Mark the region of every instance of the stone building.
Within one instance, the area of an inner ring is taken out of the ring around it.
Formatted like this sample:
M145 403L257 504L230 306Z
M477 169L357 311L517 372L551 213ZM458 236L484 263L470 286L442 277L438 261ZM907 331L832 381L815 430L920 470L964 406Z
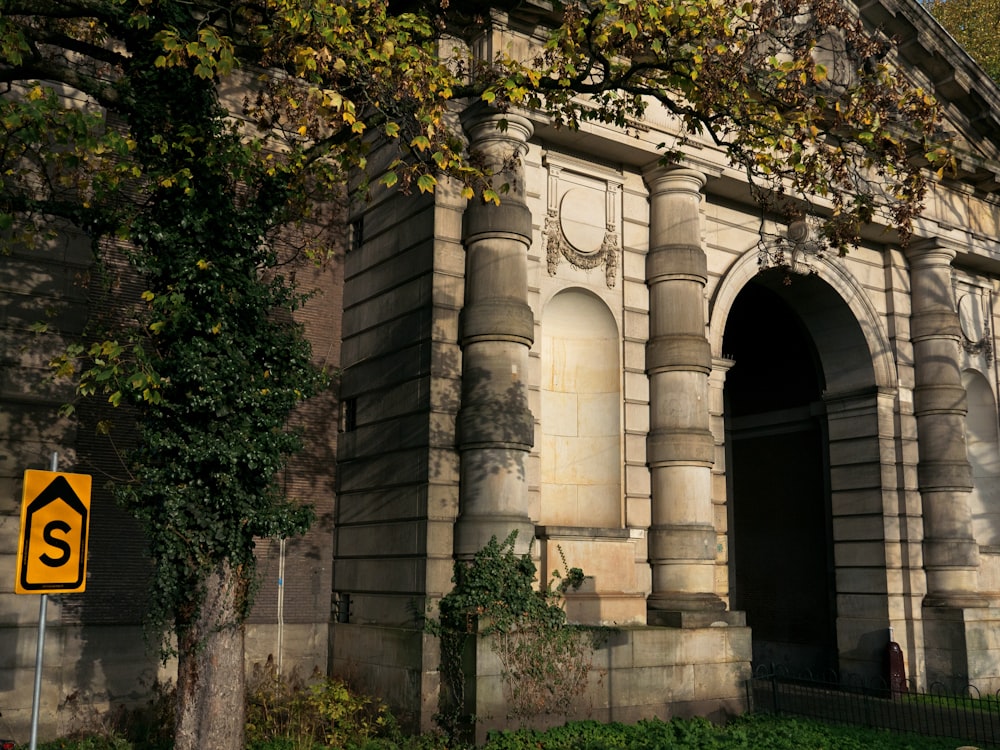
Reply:
M575 716L622 720L695 713L720 717L744 708L744 681L754 666L878 678L890 632L901 646L912 685L968 680L990 693L1000 687L1000 438L994 337L1000 253L1000 91L914 0L873 0L858 5L863 19L898 40L898 64L941 99L961 150L959 177L936 184L905 248L885 225L867 226L862 244L843 259L816 252L808 221L787 226L761 214L740 174L710 145L690 144L677 168L659 167L657 147L676 125L655 108L635 134L589 124L577 133L556 129L532 111L504 115L474 106L460 115L471 148L498 165L519 154L511 191L497 208L468 203L446 185L431 197L382 192L351 216L351 242L340 266L312 282L327 290L308 322L319 354L342 365L339 421L326 402L310 414L309 452L289 477L319 505L323 522L304 540L262 545L263 586L249 631L250 661L275 653L306 669L319 664L386 699L416 725L428 729L439 704L438 642L421 628L422 615L451 587L453 563L516 528L520 547L537 556L543 581L562 563L583 568L589 580L566 604L573 620L611 627ZM25 727L30 706L37 601L12 592L20 477L25 468L47 468L51 450L63 452L63 468L114 476L113 457L85 430L49 417L66 396L42 386L45 354L28 346L30 323L54 312L65 331L81 325L93 305L75 281L89 263L85 239L66 236L45 252L0 261L0 487L0 648L0 730ZM85 596L53 598L43 696L50 708L78 689L113 704L138 697L158 666L143 650L137 612L126 604L142 586L141 545L103 493L96 498L90 581ZM492 662L476 665L472 709L495 724L504 723L502 683ZM531 27L500 14L492 44L526 41ZM785 249L789 268L761 266L761 250ZM49 714L53 732L68 720Z
M901 645L912 685L971 681L984 691L1000 689L1000 512L997 377L993 338L1000 257L1000 91L915 1L877 0L860 5L863 20L898 40L898 62L914 80L943 100L961 152L959 177L936 185L906 247L887 226L869 225L860 246L841 259L818 252L807 220L787 226L761 215L740 175L716 148L693 144L676 167L659 167L657 147L676 130L668 114L653 109L636 134L597 125L566 133L531 111L503 115L476 105L461 114L470 149L504 170L512 188L499 207L467 202L445 188L431 198L384 193L353 215L353 244L344 261L343 369L334 548L331 666L429 722L438 700L437 643L418 626L422 610L450 589L453 563L516 528L522 551L534 537L542 581L562 564L584 568L589 583L566 604L572 619L613 626L577 715L626 721L655 714L739 712L751 667L775 666L799 672L880 677L890 634ZM494 663L478 662L470 708L493 723L504 722L503 688ZM500 16L485 51L529 48L532 28L524 19ZM775 246L786 250L787 268L761 263Z

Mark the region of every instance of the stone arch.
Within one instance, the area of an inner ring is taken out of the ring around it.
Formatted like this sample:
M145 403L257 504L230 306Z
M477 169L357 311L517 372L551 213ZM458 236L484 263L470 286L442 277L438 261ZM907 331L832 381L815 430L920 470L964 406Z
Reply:
M620 332L617 323L607 304L588 290L574 287L557 292L544 306L541 317L541 348L540 430L541 486L540 524L550 526L620 528L623 522L622 485Z
M782 385L776 385L763 412L735 422L727 413L720 422L726 433L715 438L725 446L725 460L715 469L726 476L734 603L739 601L740 517L740 501L758 503L767 485L758 481L755 489L741 483L737 466L749 464L732 453L751 446L759 453L763 439L792 452L808 442L810 453L774 467L811 465L813 473L788 501L804 498L824 506L825 519L813 519L814 543L826 547L826 584L817 577L815 585L829 587L829 640L815 640L811 654L789 645L789 668L830 669L871 677L881 674L886 629L891 623L886 566L888 541L882 519L889 482L881 467L895 464L893 415L898 381L889 340L879 313L861 286L839 260L811 259L813 274L792 276L788 285L781 270L760 272L753 250L736 262L717 287L710 306L709 339L716 365L726 367L724 336L739 295L750 287L781 302L775 308L792 317L803 336L799 343L810 351L802 357L814 357L818 389L813 391L809 403L782 404ZM779 636L754 655L781 656L783 645ZM736 369L717 377L729 402L726 378L736 384ZM778 503L755 506L755 512L783 513ZM767 321L761 321L761 333L743 327L745 336L765 336ZM781 443L776 435L798 435ZM751 526L742 526L746 534L754 531Z
M876 309L855 279L838 263L825 258L816 258L812 260L814 273L836 292L853 315L854 320L860 328L871 357L871 365L874 375L873 383L863 374L852 379L862 381L861 386L872 385L881 390L895 390L898 383L895 366L887 334ZM737 296L744 287L761 272L756 253L753 249L743 254L721 281L711 301L709 336L713 357L723 357L722 340L728 315ZM848 390L850 379L843 378L827 385L839 391ZM808 278L808 276L793 276L793 286L795 278Z

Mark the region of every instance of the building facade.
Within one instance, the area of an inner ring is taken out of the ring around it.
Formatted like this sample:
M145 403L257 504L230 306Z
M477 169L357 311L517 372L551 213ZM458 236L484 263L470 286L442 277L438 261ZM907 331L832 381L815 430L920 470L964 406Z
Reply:
M350 216L350 242L341 262L308 281L325 292L305 309L317 356L342 368L339 405L321 401L307 415L307 454L289 473L291 494L311 498L321 520L305 539L261 543L262 590L248 631L251 662L271 656L305 672L318 665L382 697L415 726L429 729L440 704L440 646L422 623L450 587L454 563L516 529L518 549L536 556L542 581L563 564L583 568L588 580L566 603L572 621L609 627L573 716L623 720L696 713L720 718L744 709L744 681L756 667L872 679L883 676L886 643L899 642L914 687L971 682L984 692L1000 690L1000 446L995 336L1000 267L1000 91L914 1L873 0L859 10L866 22L898 40L898 64L942 101L959 149L959 176L934 185L908 244L877 223L845 258L818 253L808 220L788 225L760 212L742 176L709 144L690 143L677 166L659 165L657 145L677 132L677 123L654 107L632 133L592 124L575 133L555 128L536 112L498 113L477 104L459 114L471 149L501 170L511 189L498 207L467 201L446 183L431 197L382 192ZM87 239L66 234L42 252L2 260L0 410L0 629L0 730L23 738L30 713L37 599L12 594L22 471L47 468L51 451L61 452L61 468L96 474L88 594L51 599L43 689L48 732L65 731L70 718L54 708L79 691L106 705L140 700L162 668L143 646L141 631L142 543L102 488L115 477L114 451L96 438L85 413L78 424L52 418L67 395L45 385L45 353L32 338L31 323L56 316L61 331L77 335L97 304L78 281L90 265ZM470 707L485 728L506 723L502 677L485 652L471 665ZM490 49L530 47L531 25L499 13L483 44Z
M431 198L384 193L353 215L354 244L345 259L342 406L334 544L332 666L418 715L426 727L437 707L439 654L420 617L451 587L452 563L517 529L520 548L537 556L543 582L562 564L583 567L589 582L566 603L572 620L612 628L576 715L621 720L695 712L719 716L742 709L744 681L757 666L822 676L881 678L889 640L900 643L911 685L973 683L985 692L1000 689L1000 657L994 633L1000 617L997 396L994 338L1000 246L998 90L915 2L865 3L863 19L898 40L898 61L913 81L943 99L960 156L959 178L936 183L908 243L876 222L846 257L821 253L808 219L785 226L751 201L744 177L708 144L689 143L678 165L660 166L657 146L677 133L677 122L654 106L634 133L586 124L579 133L557 130L536 112L501 113L476 105L461 114L470 149L500 171L511 189L498 206L466 201L446 187ZM476 666L471 712L503 724L503 686L487 659ZM499 14L486 50L531 49L531 26Z

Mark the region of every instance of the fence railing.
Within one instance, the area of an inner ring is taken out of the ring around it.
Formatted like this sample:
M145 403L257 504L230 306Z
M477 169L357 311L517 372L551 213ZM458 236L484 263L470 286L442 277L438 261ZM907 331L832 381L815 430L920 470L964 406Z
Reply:
M757 673L746 683L749 711L808 718L824 722L913 733L925 736L945 737L980 747L1000 747L1000 695L983 694L971 684L958 689L948 689L942 684L930 685L929 692L919 693L912 690L893 690L883 681L838 680L835 676L824 680L778 673L767 670Z

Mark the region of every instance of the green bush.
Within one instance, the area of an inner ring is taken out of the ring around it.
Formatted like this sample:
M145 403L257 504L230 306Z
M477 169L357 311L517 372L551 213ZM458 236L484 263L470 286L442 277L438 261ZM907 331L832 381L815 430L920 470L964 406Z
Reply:
M801 750L955 750L956 740L897 734L871 729L827 725L821 723L763 715L747 715L736 719L724 726L717 726L704 719L645 720L633 725L614 723L604 724L593 721L576 722L545 731L521 730L492 733L482 750Z
M37 744L38 750L133 750L133 744L123 737L113 736L95 736L63 738L50 742Z
M252 750L312 750L316 748L363 748L375 738L399 734L394 719L384 704L370 697L351 692L342 680L315 675L307 682L294 673L287 676L278 675L270 659L265 665L255 665L248 682L246 740Z
M456 586L437 603L439 618L427 618L426 630L440 638L441 658L440 672L444 686L436 719L443 731L454 740L468 734L476 718L466 713L464 651L473 638L484 637L500 661L508 719L524 722L543 714L568 714L578 696L585 688L600 630L568 624L564 607L564 594L581 586L586 576L580 568L569 568L563 555L562 562L565 572L554 570L550 581L538 582L532 556L515 552L516 530L501 543L495 536L468 561L456 561L452 581Z

